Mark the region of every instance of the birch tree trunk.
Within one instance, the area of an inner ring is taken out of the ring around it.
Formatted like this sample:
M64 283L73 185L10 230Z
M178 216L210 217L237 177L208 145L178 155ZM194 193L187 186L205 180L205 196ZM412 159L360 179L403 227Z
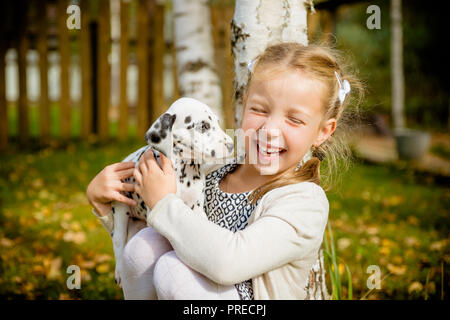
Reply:
M243 108L242 104L243 92L248 80L247 64L263 51L267 46L283 42L297 42L304 45L308 45L307 30L307 11L306 4L311 1L299 0L285 0L281 1L265 0L236 0L234 16L231 22L231 44L234 62L235 77L234 81L235 99L235 128L241 128ZM329 299L330 297L326 288L324 263L322 250L320 250L316 262L310 272L310 276L305 286L307 294L306 299ZM244 155L244 145L238 143L237 147L238 157L242 159Z
M176 56L177 72L179 92L181 96L190 97L194 98L210 106L217 116L221 119L221 123L224 123L224 115L222 107L222 95L219 77L214 66L214 51L211 27L209 6L207 0L173 0L174 38Z
M401 0L391 0L390 16L391 20L391 63L392 107L392 115L395 129L399 129L405 127L404 112L404 85L403 62L402 16L401 8L402 8Z

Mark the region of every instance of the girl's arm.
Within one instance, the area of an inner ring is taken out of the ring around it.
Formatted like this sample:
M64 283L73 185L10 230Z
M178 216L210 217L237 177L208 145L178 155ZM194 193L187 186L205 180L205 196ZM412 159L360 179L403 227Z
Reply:
M179 198L174 194L168 194L156 203L147 221L152 227L169 240L180 259L195 270L203 274L215 282L225 285L231 285L254 277L291 262L302 258L320 247L328 216L328 201L323 189L313 183L307 182L279 188L271 191L263 205L261 216L243 230L234 233L209 221L203 216L194 214L192 210Z

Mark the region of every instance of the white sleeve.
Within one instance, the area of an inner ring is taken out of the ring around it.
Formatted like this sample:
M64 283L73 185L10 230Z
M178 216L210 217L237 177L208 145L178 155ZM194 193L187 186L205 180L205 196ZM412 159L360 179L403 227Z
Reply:
M174 194L169 194L157 202L148 218L148 222L152 227L169 240L179 258L192 268L219 284L229 285L241 282L282 266L290 262L300 259L320 247L328 216L328 199L319 198L317 192L309 187L279 195L266 206L260 217L243 230L234 232L221 227L199 215L195 215L191 209L179 198Z
M92 211L97 218L98 218L105 229L108 233L110 236L112 232L114 227L114 217L111 209L106 215L102 216L99 215L93 207Z

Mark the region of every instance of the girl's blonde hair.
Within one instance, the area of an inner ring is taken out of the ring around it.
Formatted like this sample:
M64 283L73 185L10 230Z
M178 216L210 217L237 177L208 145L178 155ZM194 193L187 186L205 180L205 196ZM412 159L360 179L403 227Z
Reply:
M246 107L246 101L248 90L255 75L293 70L300 70L312 79L320 81L325 86L325 93L323 99L324 117L322 123L331 118L335 118L337 122L335 132L324 142L318 147L313 150L312 159L303 164L297 172L291 168L277 175L272 179L252 192L248 198L253 204L266 193L275 188L299 182L308 181L321 185L321 178L325 178L324 190L329 190L338 173L340 173L349 168L352 153L346 141L349 130L359 123L359 116L358 107L364 96L364 87L355 75L349 64L345 63L337 50L327 45L321 44L312 44L307 46L294 42L284 42L267 47L264 52L255 58L244 93L243 106L243 113ZM338 93L340 87L334 71L339 74L341 81L347 80L350 84L351 90L341 105ZM324 159L325 173L320 175L320 159ZM350 104L354 108L347 108Z

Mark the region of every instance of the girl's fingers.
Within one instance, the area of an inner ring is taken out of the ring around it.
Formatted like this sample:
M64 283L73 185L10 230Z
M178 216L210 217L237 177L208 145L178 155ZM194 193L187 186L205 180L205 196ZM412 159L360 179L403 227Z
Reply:
M135 191L135 186L134 184L126 183L122 183L121 186L120 191L124 191L133 192Z
M117 171L117 175L118 179L124 179L129 177L133 175L134 170L134 166L131 168L126 169L119 171Z
M169 158L168 158L161 153L160 154L161 162L163 171L166 173L170 172L173 169L172 164Z
M117 201L124 203L130 206L135 206L138 204L135 201L117 192L117 193L114 194L114 200Z
M158 164L156 159L152 151L150 149L150 152L146 153L145 156L145 161L147 165L148 170L152 172L157 172L162 171L162 170ZM162 153L161 154L162 156Z
M137 171L143 175L146 173L147 167L145 163L145 160L142 159L139 164L137 169L138 169Z
M114 164L114 167L115 171L118 171L127 169L134 168L135 164L135 163L131 161L126 161L128 162L122 162Z
M154 159L156 162L156 159L155 159L153 151L150 149L144 154L144 158L148 164L152 164L151 163Z
M138 169L136 168L135 167L133 174L138 185L141 185L142 183L142 175Z

